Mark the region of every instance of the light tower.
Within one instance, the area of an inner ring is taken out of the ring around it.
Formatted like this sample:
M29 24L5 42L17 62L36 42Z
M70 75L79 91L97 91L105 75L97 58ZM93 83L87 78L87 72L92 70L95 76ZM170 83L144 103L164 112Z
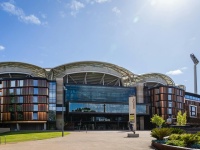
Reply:
M193 53L191 54L190 55L190 56L194 63L194 93L197 94L197 71L196 67L199 62L199 61L195 56Z

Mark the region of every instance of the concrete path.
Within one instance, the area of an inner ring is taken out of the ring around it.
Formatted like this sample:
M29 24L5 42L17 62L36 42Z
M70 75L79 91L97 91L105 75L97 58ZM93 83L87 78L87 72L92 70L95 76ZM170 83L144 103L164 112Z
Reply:
M145 150L152 149L151 146L151 140L153 139L150 135L150 131L138 131L135 133L139 134L139 138L127 138L127 133L131 133L130 132L118 131L88 131L87 133L83 131L79 132L72 132L68 135L63 137L54 138L45 140L32 141L15 143L8 144L4 145L4 144L0 145L0 150L53 150Z

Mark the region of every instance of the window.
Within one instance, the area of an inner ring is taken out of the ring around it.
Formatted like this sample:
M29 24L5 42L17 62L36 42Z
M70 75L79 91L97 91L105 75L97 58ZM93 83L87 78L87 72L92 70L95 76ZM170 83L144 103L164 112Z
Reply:
M180 94L182 97L182 90L180 90Z
M172 107L172 102L168 102L168 107Z
M38 96L38 88L34 88L34 94L37 94Z
M38 111L38 106L39 105L35 104L33 106L33 111Z
M9 89L9 93L10 95L14 95L14 89Z
M168 100L172 100L172 95L168 95Z
M195 117L196 119L197 115L197 106L193 105L190 105L190 117Z
M177 88L176 92L178 96L179 94L180 93L178 89Z
M33 86L38 86L38 80L33 80Z
M9 87L15 87L15 80L11 81L11 86Z
M38 120L38 114L34 112L33 115L33 120Z
M20 95L21 94L21 90L22 89L18 88L16 90L16 95Z
M18 98L18 103L23 103L23 98L24 97L20 96Z
M38 97L37 96L33 96L33 103L38 103Z
M22 87L23 85L23 80L19 80L18 85L18 86Z
M170 115L172 114L172 109L170 108L167 109L167 114Z
M172 88L168 88L168 93L172 93Z

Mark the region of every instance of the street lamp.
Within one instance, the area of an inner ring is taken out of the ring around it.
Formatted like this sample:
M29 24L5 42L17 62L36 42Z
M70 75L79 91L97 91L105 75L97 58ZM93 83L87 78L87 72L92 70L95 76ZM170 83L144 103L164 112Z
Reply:
M65 91L67 90L65 86L63 86L63 94L62 107L62 137L64 137L64 110L63 110L65 98Z
M197 94L197 72L196 69L197 71L196 67L199 62L199 61L195 56L194 54L190 54L190 56L194 64L194 93Z

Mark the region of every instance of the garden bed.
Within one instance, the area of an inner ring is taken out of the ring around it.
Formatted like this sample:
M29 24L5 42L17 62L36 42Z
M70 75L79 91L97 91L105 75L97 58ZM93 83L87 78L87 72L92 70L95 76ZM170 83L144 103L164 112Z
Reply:
M152 142L152 146L158 150L195 150L193 148L189 148L183 147L175 146L164 144L159 143L155 142Z

